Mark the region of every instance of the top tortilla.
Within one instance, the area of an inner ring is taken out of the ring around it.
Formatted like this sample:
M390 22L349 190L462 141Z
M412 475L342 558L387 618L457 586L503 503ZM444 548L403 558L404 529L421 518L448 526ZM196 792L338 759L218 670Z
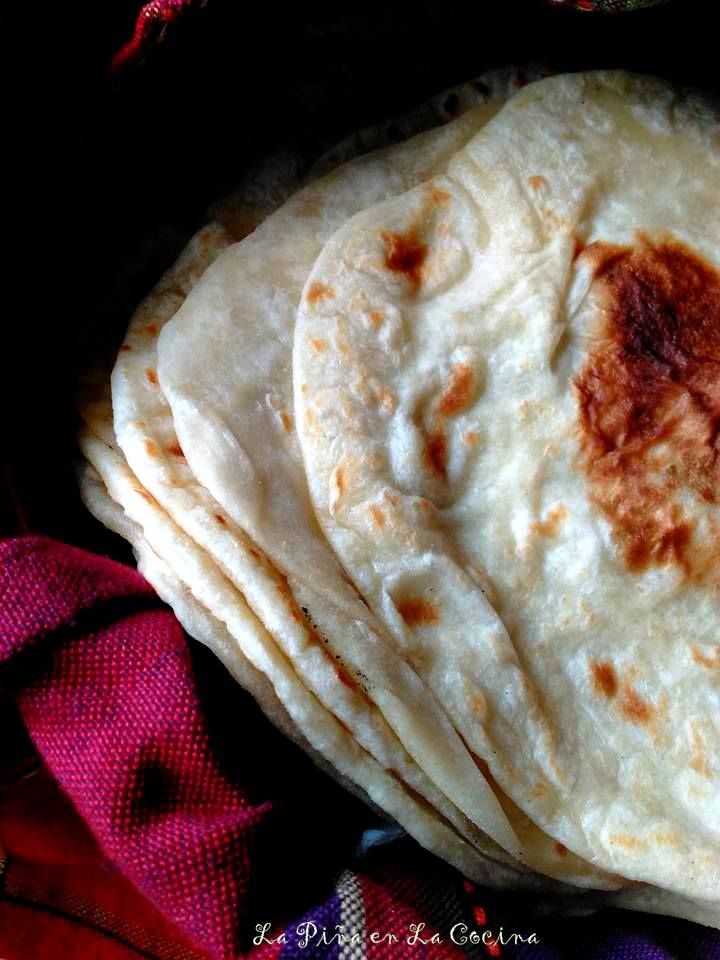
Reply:
M504 791L541 827L575 853L610 871L710 901L720 900L720 759L717 536L720 304L720 223L718 113L713 105L654 80L617 73L560 76L529 86L451 160L445 174L355 217L327 243L307 282L295 332L295 410L313 503L322 528L353 581Z

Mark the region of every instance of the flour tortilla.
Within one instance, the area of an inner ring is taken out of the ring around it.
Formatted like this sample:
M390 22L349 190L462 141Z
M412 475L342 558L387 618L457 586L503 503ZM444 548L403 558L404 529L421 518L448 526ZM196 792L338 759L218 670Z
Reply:
M525 88L449 163L446 174L355 217L328 242L307 281L295 335L295 410L313 502L322 528L354 583L502 788L539 826L572 851L608 870L711 902L720 901L720 764L717 527L713 418L717 416L720 225L718 111L712 104L653 80L616 72L555 77Z
M223 244L223 229L213 225L198 237L184 258L135 315L113 374L114 421L119 441L135 473L171 514L210 554L243 593L270 632L292 658L303 678L381 762L395 769L418 791L436 805L443 802L438 790L412 760L371 702L364 701L361 690L355 698L354 713L342 708L350 696L347 683L338 683L337 660L344 669L343 655L323 658L323 646L313 642L319 613L313 604L310 623L299 610L309 601L297 602L292 586L236 523L233 516L207 494L184 461L188 453L175 435L163 392L158 389L154 360L155 338L164 321L174 312L195 281L195 263L204 261L206 249L214 254ZM402 701L389 691L384 694L397 724L415 726L407 699L423 704L428 716L426 726L445 726L445 743L438 749L427 736L420 746L434 768L433 778L461 809L488 832L498 834L506 848L517 851L517 841L493 795L441 712L435 708L411 672L398 660L395 681L406 694ZM460 144L474 128L496 110L497 90L490 103L443 131L445 151ZM321 209L311 216L322 219L322 186L311 186L301 193L295 208L295 221L305 229L309 228L307 208L321 203ZM344 628L377 644L369 626L358 619ZM486 841L486 851L501 859L509 859L496 845ZM510 75L502 75L495 84L505 95ZM367 609L361 605L361 618L367 619ZM288 387L285 398L289 406L292 397ZM285 362L289 364L289 336Z
M208 550L246 596L257 584L243 572L237 553L244 529L287 577L291 593L329 647L361 683L413 757L450 799L493 839L533 868L580 885L613 888L623 884L619 878L604 874L559 848L507 801L504 805L520 842L509 832L500 804L466 754L459 755L454 734L385 643L361 599L349 586L317 529L310 508L291 418L289 370L293 314L306 272L332 228L361 206L396 192L423 177L450 155L487 116L476 111L447 127L349 165L301 191L245 241L229 250L213 265L161 333L157 371L162 395L169 401L180 446L198 483L183 506L188 480L173 484L159 475L168 467L147 457L148 415L138 416L152 401L141 370L146 355L137 339L130 339L113 373L113 403L119 440L132 468L181 525ZM222 509L225 520L221 536L234 524L230 545L222 545L207 518ZM249 601L268 626L268 617L256 592ZM283 624L270 631L282 645ZM163 436L155 449L167 449L168 437ZM229 548L235 550L235 560L228 562ZM304 681L312 685L314 678L304 672Z
M167 563L152 550L145 539L140 526L128 517L120 505L111 498L97 470L86 460L79 469L80 490L83 501L91 513L106 527L124 538L133 548L140 572L153 586L160 598L171 607L183 628L189 635L211 649L236 681L251 694L264 713L282 733L312 755L316 763L323 763L294 725L289 715L276 696L271 683L264 674L254 668L224 625L201 606Z
M161 598L171 606L183 627L189 634L212 649L240 685L250 693L266 715L286 736L305 750L322 769L371 806L376 807L366 794L353 781L341 776L304 738L276 696L270 683L244 656L226 628L199 604L169 566L154 553L145 540L141 528L128 517L120 505L111 499L99 475L86 461L81 468L79 478L82 497L89 510L102 523L131 543L136 554L140 571L153 585ZM676 916L709 926L718 926L719 921L717 905L691 901L651 887L640 887L615 894L586 895L580 899L576 896L566 900L536 901L536 908L561 909L568 913L577 913L608 906ZM498 878L491 871L484 874L485 882L496 883ZM541 885L537 893L549 892L557 897L559 888L543 891ZM433 836L436 841L443 842L441 834Z
M476 848L512 866L519 866L456 808L413 762L378 713L332 658L327 658L312 631L308 630L284 578L199 486L185 464L168 409L158 388L154 369L156 340L160 329L217 256L266 215L270 206L282 198L288 171L279 166L254 172L230 200L215 208L216 219L194 237L178 261L136 311L116 365L115 426L130 435L141 455L140 469L170 501L201 544L220 547L221 570L166 516L117 452L112 416L106 390L106 378L101 374L87 378L79 406L87 425L109 450L103 450L86 432L81 441L112 481L116 494L130 499L132 511L140 507L146 534L172 557L175 550L182 552L187 582L197 577L219 584L218 573L229 571L245 590L242 596L225 584L216 588L213 610L228 603L234 611L245 607L245 599L254 600L253 609L285 648L317 697L334 711L343 725L388 769L444 815ZM465 767L487 792L486 783L466 760ZM498 79L504 91L508 79ZM477 801L471 796L470 804L474 809Z
M426 801L405 786L397 775L378 764L300 681L292 667L233 586L211 565L203 566L203 553L158 507L157 503L139 484L105 430L104 440L86 426L79 433L80 448L113 500L126 514L125 531L147 561L143 571L194 629L220 654L229 635L231 647L226 655L237 675L237 646L254 671L268 678L275 692L271 701L264 692L270 719L285 722L285 713L291 718L286 730L303 746L309 745L311 756L320 758L322 767L395 820L424 847L442 857L476 882L506 889L529 889L566 894L573 889L497 862L483 854L459 836ZM162 574L170 570L174 583L169 590L162 580L156 580L153 558L160 558ZM90 508L96 508L98 487L86 500ZM276 698L284 707L280 714L273 704ZM137 538L136 530L142 530L142 542ZM216 633L215 622L220 623L220 632Z
M272 638L257 619L243 597L191 538L166 515L157 502L140 484L119 451L112 429L108 384L100 380L93 403L87 396L83 410L93 413L78 436L81 449L102 479L112 498L121 506L134 528L141 530L143 546L164 560L183 589L183 594L168 594L164 583L158 585L151 570L144 570L162 596L167 596L184 624L188 604L178 608L178 604L190 592L205 608L205 615L222 627L221 633L209 631L202 625L208 643L225 663L228 632L240 658L257 663L259 645L265 652L265 660L261 660L258 669L267 671L267 662L272 667L279 652ZM395 751L396 766L385 767L391 776L430 807L438 820L444 816L478 853L509 866L508 876L515 881L514 871L521 868L459 812L440 791L435 790L418 769ZM334 673L328 681L332 686L330 694L321 686L317 689L319 715L326 713L325 701L329 700L334 707L342 728L348 734L359 727L358 713L362 721L365 705L354 689L348 689ZM295 662L303 663L308 673L323 676L323 664L316 666L319 649L311 645L308 650L295 653ZM538 880L529 877L524 883L536 887ZM138 533L130 541L138 550ZM86 500L92 510L95 502ZM295 676L294 683L302 682Z

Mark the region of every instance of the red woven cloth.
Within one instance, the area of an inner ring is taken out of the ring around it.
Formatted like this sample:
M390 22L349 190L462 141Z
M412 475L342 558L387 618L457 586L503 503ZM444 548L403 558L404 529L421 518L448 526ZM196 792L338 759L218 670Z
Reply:
M0 925L0 959L5 960L220 960L244 955L254 960L326 959L331 960L457 960L461 957L554 960L580 956L603 960L720 960L720 933L675 920L609 911L586 917L544 917L533 913L533 902L480 890L405 838L376 846L393 832L326 777L273 729L206 651L208 675L173 616L135 570L38 536L0 543L0 848Z
M213 755L191 671L186 638L170 611L163 607L139 573L115 563L39 537L0 543L0 663L4 685L11 690L38 752L95 834L102 849L127 878L168 918L216 957L233 956L247 898L248 879L253 869L253 837L270 809L269 803L253 802L242 788L227 779Z

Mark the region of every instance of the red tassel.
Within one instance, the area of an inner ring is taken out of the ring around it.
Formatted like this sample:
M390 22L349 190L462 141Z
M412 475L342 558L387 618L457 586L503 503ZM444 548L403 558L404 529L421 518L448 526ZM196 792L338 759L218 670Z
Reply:
M110 73L116 74L144 56L153 36L162 41L166 28L194 5L204 6L208 0L182 0L152 0L152 2L145 4L138 14L132 38L113 56L110 67Z

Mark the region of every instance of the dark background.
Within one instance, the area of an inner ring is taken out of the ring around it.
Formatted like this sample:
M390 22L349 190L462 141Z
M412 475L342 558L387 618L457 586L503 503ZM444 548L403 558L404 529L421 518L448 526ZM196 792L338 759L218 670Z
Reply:
M292 6L212 0L174 25L141 63L112 79L107 70L113 54L129 39L140 3L105 1L36 4L28 0L0 13L0 79L3 91L3 163L0 174L4 234L0 403L0 534L33 531L130 559L117 539L104 534L80 504L73 475L75 415L72 402L77 373L87 360L88 342L113 342L122 334L132 308L178 254L188 236L202 223L207 204L231 188L244 169L284 143L312 156L352 130L402 112L436 92L497 65L542 61L557 69L615 66L661 74L711 89L718 87L715 24L709 19L712 3L682 0L636 13L611 16L571 13L535 0L503 0L334 3ZM295 797L284 823L288 852L300 817L312 837L322 832L329 807L335 814L333 845L316 845L315 876L324 878L324 857L342 859L373 815L313 771L309 761L266 728L256 741L276 752L278 781L306 784L304 807ZM238 702L218 695L231 682L208 651L194 646L199 682L213 692L207 703L233 703L231 717L218 705L208 712L221 731L237 728ZM308 897L312 894L307 862L302 861ZM243 707L256 724L253 704ZM285 870L288 885L297 877Z
M92 331L111 342L122 331L132 307L177 255L188 235L202 223L207 204L230 188L244 168L277 146L292 141L311 154L351 131L405 110L435 92L498 64L542 61L561 69L615 66L663 74L705 87L717 86L716 32L709 3L680 0L634 13L611 15L571 12L538 0L505 0L327 3L285 5L209 0L178 20L142 62L111 79L107 69L113 54L129 39L141 3L111 0L23 4L1 14L5 174L6 290L2 361L2 427L3 489L0 498L0 533L31 529L92 547L107 545L78 502L72 473L73 433L72 386L86 352L78 331Z

